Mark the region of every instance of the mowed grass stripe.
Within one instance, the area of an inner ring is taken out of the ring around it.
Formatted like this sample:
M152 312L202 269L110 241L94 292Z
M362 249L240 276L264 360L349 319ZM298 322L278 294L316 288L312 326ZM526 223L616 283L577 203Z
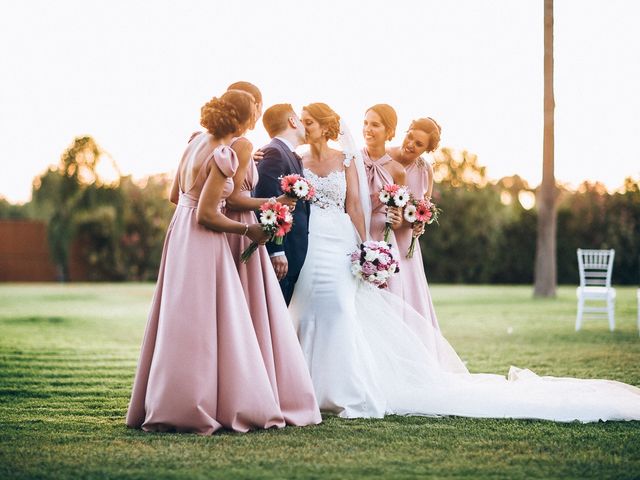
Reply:
M91 356L61 357L29 356L10 356L8 355L0 356L0 363L4 362L21 364L28 363L34 365L49 365L64 366L66 363L71 365L80 363L83 365L91 364L96 365L101 365L108 367L117 366L118 363L128 363L137 361L137 351L136 354L130 354L118 356L114 356L107 358L103 357Z
M135 348L119 353L104 353L106 354L90 353L85 354L77 353L57 353L53 352L41 353L29 353L19 352L5 353L0 350L0 359L7 361L44 361L53 363L60 362L87 361L102 361L106 362L117 361L125 359L137 359L139 348Z
M172 434L153 435L126 428L124 421L153 285L117 285L25 286L0 286L0 478L6 479L262 478L266 479L385 478L640 478L640 422L612 422L583 425L534 421L452 418L388 417L383 420L346 420L328 415L318 427L260 431L244 435L221 431L212 437ZM635 325L635 289L618 289L618 330L611 335L604 321L588 323L580 334L572 331L575 312L574 288L561 288L558 301L533 301L530 287L434 286L432 292L443 331L473 372L506 373L510 364L533 368L537 373L592 378L611 378L640 385L640 343Z
M14 365L7 367L0 364L0 378L9 378L14 374L21 377L46 378L54 379L63 378L70 376L74 378L105 377L109 377L118 376L126 372L131 373L132 368L135 372L136 365L135 361L125 365L120 365L116 368L102 367L92 367L94 366L85 367L67 366L60 368L54 365L48 367L44 366L33 367L26 365Z

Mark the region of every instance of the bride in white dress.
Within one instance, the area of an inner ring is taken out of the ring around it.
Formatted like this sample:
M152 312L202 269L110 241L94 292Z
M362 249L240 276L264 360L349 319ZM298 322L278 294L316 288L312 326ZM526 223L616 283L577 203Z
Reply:
M398 297L357 280L351 273L349 255L367 235L368 190L363 164L348 133L341 141L344 152L331 149L326 141L337 139L340 131L339 116L325 104L315 103L303 108L302 117L311 151L303 157L304 174L316 187L316 199L311 207L308 253L291 301L290 312L296 326L321 410L348 418L381 417L387 414L416 415L449 415L502 418L531 418L561 421L640 420L640 389L620 382L603 380L586 380L537 376L533 372L512 367L507 377L489 374L471 374L440 332L433 329L430 320L422 317Z

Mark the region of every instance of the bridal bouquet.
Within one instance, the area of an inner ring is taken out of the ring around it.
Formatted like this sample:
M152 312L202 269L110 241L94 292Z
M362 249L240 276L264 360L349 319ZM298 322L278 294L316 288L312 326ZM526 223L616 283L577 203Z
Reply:
M350 254L351 264L351 270L354 276L380 288L386 287L388 279L394 274L399 271L398 263L394 258L389 244L385 242L371 241L366 241L357 249Z
M315 196L315 189L311 183L305 178L297 174L290 174L279 178L281 183L280 184L283 193L290 197L308 201L312 200Z
M420 200L411 199L406 206L404 210L404 219L412 225L412 228L419 224L430 224L434 222L438 223L438 217L441 211L436 205L429 200L420 199ZM418 235L413 234L409 249L406 255L406 258L412 258L413 256Z
M394 184L386 185L379 191L379 200L388 207L399 207L401 208L405 206L409 200L410 196L408 188L405 186L401 186ZM384 228L383 237L385 242L389 242L391 231L391 223L387 221Z
M270 235L270 241L272 241L277 245L282 245L284 237L291 229L293 224L293 217L288 207L278 202L269 201L264 203L260 207L260 213L259 220L263 230ZM259 246L257 242L252 242L242 253L240 258L241 262L246 263Z

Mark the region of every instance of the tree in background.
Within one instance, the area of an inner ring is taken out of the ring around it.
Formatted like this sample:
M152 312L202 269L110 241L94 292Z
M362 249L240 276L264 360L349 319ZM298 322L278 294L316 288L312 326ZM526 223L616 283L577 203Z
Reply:
M135 182L129 177L122 177L120 187L123 197L127 199L126 207L123 211L123 229L119 242L126 278L130 280L155 280L159 268L165 235L175 207L168 199L168 195L173 179L165 173L146 177L142 182Z
M421 238L421 248L427 276L431 280L459 283L464 282L487 283L492 280L494 262L498 253L497 248L503 224L506 220L507 212L500 200L500 193L493 185L489 184L485 167L479 164L477 156L467 151L457 151L447 147L434 152L434 178L436 182L433 196L434 202L442 208L441 225L431 224Z
M75 137L71 146L64 151L57 167L51 168L41 176L34 181L31 206L34 216L47 222L48 228L48 235L51 255L58 271L58 276L61 281L69 281L69 263L70 247L75 235L76 217L82 209L92 208L87 203L86 191L89 186L95 183L97 178L96 170L101 154L101 150L93 138L89 136Z
M120 175L117 165L113 165L120 178L114 182L106 182L98 173L99 164L106 156L92 137L78 137L63 154L59 164L35 179L32 194L32 201L25 206L31 217L45 221L48 226L50 249L53 260L58 267L60 280L69 280L69 265L71 245L87 271L86 275L89 280L149 280L155 278L160 260L164 236L173 211L173 206L167 199L171 179L166 175L157 175L148 177L137 183L128 176Z
M496 182L487 182L474 154L444 149L435 153L434 175L436 179L433 198L443 210L439 225L429 225L421 239L421 248L428 281L451 283L479 283L532 284L534 276L534 264L538 213L532 206L533 189L519 176L505 177ZM557 190L557 274L559 283L576 285L579 281L576 253L576 248L615 248L616 254L613 271L613 282L617 284L638 284L640 279L640 182L628 177L619 191L610 194L602 184L583 182L575 192L561 186Z
M638 284L640 280L640 218L640 182L628 177L619 191L610 194L602 184L583 182L576 192L561 191L558 209L558 279L560 283L575 283L579 281L576 263L576 248L612 249L616 250L613 269L613 282L617 284Z
M10 203L6 198L0 196L0 219L16 220L28 218L29 215L24 205L18 205Z
M535 202L535 195L526 181L517 175L500 179L495 185L500 194L504 220L501 224L501 232L497 233L499 238L497 245L496 260L493 265L492 282L505 284L518 283L526 283L531 284L533 280L533 270L536 248L537 215L532 207Z
M553 53L553 0L544 0L544 122L543 145L543 177L538 196L538 225L534 282L534 296L539 297L554 297L556 293L557 278L556 235L557 221L556 198L557 194L554 173L554 110L555 106L553 84L553 70L554 66Z
M163 174L134 181L130 176L120 176L116 183L108 183L101 178L92 159L86 163L76 149L63 155L66 160L35 179L31 202L21 206L0 200L0 218L32 218L50 222L63 203L71 205L70 223L66 226L74 258L87 268L88 275L81 277L99 281L130 280L140 281L154 280L158 272L165 234L175 207L167 200L172 178ZM444 211L439 225L430 225L421 239L421 249L429 281L451 283L507 283L532 284L536 251L537 212L532 207L533 189L517 175L490 182L485 168L471 152L444 148L434 153L434 200ZM617 193L609 193L602 184L583 183L576 192L560 186L557 190L557 270L559 283L574 285L578 282L576 248L616 248L613 281L618 284L637 284L640 279L640 182L629 178Z
M435 162L433 166L435 183L436 182L444 186L456 188L461 187L468 189L476 190L487 185L488 181L485 166L480 165L477 155L466 150L459 151L448 147L442 147L433 153Z

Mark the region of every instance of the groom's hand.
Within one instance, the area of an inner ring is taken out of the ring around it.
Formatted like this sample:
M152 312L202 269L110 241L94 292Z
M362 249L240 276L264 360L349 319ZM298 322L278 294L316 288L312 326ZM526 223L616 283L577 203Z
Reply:
M275 256L272 256L271 259L272 264L278 280L281 281L286 275L288 271L288 261L285 255L279 255Z

